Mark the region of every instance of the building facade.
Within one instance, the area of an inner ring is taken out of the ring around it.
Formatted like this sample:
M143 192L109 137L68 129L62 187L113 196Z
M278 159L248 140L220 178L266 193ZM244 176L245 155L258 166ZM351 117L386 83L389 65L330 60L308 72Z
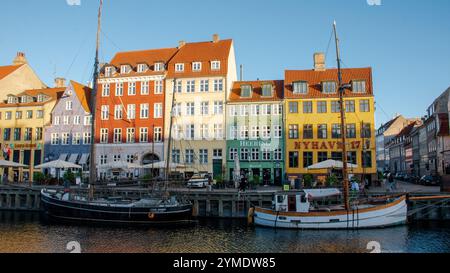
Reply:
M45 129L45 138L44 161L47 162L60 159L66 161L82 166L86 173L89 169L89 157L92 140L91 134L92 122L91 112L89 106L91 89L74 81L71 81L56 104L51 113L51 123Z
M241 173L252 179L256 176L260 182L266 185L282 185L284 178L285 171L284 152L283 103L284 81L252 81L250 82L235 82L227 104L227 166L226 179L232 181L235 168L236 168L236 156L239 160Z
M414 121L407 126L401 130L399 134L390 140L390 142L386 146L389 150L389 165L390 163L389 170L394 173L405 173L412 174L413 154L413 150L411 134L414 128L421 125L418 121Z
M166 149L170 142L170 162L183 166L183 168L170 170L172 172L184 173L185 177L188 178L195 174L210 174L216 178L224 178L226 166L226 102L233 84L237 77L233 40L221 40L215 34L212 41L193 43L180 42L177 53L169 62L166 89L165 135L169 137L169 128L172 123L171 141L165 141Z
M34 167L41 164L44 158L44 150L45 146L44 133L44 129L51 123L51 113L57 101L65 90L65 88L46 88L48 89L29 90L15 95L9 94L6 100L0 104L0 125L2 150L3 159L23 164L29 166L22 169L9 170L9 181L32 181L34 172L38 171Z
M101 169L101 165L113 162L122 161L143 165L164 160L164 143L165 134L164 129L166 77L169 60L176 54L177 48L166 48L141 51L125 52L117 53L110 63L102 67L99 82L99 90L97 94L96 121L96 135L95 139L97 156L97 163L100 167L99 176L104 177L107 172ZM138 172L131 170L125 170L128 177L143 175L144 171Z
M291 183L307 174L324 177L329 172L326 170L307 170L310 165L330 159L342 160L341 145L340 104L337 84L338 80L338 69L325 69L325 54L314 54L315 68L312 70L289 70L285 72L285 100L286 162L287 178ZM346 129L348 141L348 161L359 166L348 171L356 175L364 175L370 180L372 175L376 173L375 141L374 126L374 99L372 85L372 72L371 68L342 69L343 83L351 84L351 89L345 89Z

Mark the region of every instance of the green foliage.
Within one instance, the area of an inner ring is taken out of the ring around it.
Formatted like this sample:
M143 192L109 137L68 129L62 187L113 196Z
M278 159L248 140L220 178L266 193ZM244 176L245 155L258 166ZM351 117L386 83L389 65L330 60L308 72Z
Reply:
M338 181L338 179L336 175L333 174L328 177L327 176L326 183L327 187L333 187L337 185Z
M304 186L307 188L311 188L313 184L314 180L314 178L312 174L305 174L303 177Z
M261 180L260 176L254 175L253 177L252 184L255 185L260 185L261 181Z
M33 175L33 181L38 184L40 185L45 183L46 179L46 176L41 172L35 172Z
M214 179L216 182L216 184L222 184L224 183L224 179L222 175L216 175L214 178Z
M76 179L76 175L70 170L69 170L64 174L63 179L66 181L68 181L73 184L74 182L75 184Z

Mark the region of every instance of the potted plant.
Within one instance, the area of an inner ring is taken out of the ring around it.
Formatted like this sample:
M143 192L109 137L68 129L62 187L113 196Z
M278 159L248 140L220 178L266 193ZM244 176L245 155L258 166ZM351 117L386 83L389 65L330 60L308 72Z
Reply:
M338 179L336 175L335 174L331 174L331 175L327 177L326 182L327 187L333 187L337 185L338 181Z
M215 184L214 187L217 188L224 188L224 180L222 175L218 175L214 177Z
M305 188L311 188L313 186L314 178L312 174L305 174L303 177L303 183Z

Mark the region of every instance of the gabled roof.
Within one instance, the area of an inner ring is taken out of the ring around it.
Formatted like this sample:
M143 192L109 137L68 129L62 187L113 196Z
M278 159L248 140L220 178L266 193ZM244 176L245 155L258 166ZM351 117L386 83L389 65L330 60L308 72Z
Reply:
M1 80L11 74L19 68L23 66L24 65L13 65L9 66L0 66L0 80Z
M84 110L88 113L90 113L90 101L92 89L79 83L74 81L70 81L71 84L75 93L77 96Z
M0 103L0 107L20 107L39 106L44 105L49 102L59 99L63 94L66 89L67 88L46 88L44 89L39 89L27 90L15 96L18 97L22 96L27 95L27 96L36 97L41 94L49 96L50 98L49 100L42 102L17 103L11 104L4 103Z
M234 82L232 90L230 95L229 102L247 102L268 101L278 101L283 99L284 85L284 80L268 80L266 81L242 81ZM272 84L273 88L273 97L262 97L262 85L267 83ZM241 85L252 85L252 98L241 98Z
M323 94L321 86L322 82L327 81L333 81L338 82L338 69L326 69L325 71L305 70L285 70L285 98L297 98L301 99L316 98L330 98L339 97L338 91L334 94ZM342 80L343 84L350 83L355 80L364 80L366 83L366 93L354 93L348 89L345 90L344 97L352 97L371 96L373 95L372 76L372 68L348 68L346 69L342 69ZM297 81L304 81L308 82L308 94L293 94L293 83Z
M205 42L187 43L180 48L179 47L177 54L169 61L168 78L182 78L191 77L214 76L214 75L223 76L227 74L228 68L228 61L233 41L234 40L228 39L226 40L220 40L216 42L211 41ZM192 71L192 62L202 62L202 68L200 72ZM221 61L220 69L216 71L211 70L211 61ZM185 63L184 72L175 72L175 63Z
M412 123L403 128L396 137L396 138L405 137L403 136L408 136L412 131L417 124L418 126L417 122L412 122Z

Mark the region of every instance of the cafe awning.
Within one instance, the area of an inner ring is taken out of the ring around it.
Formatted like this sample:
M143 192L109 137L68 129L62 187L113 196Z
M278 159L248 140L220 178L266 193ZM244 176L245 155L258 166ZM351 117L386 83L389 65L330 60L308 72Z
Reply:
M69 158L68 162L75 164L76 164L76 162L78 158L78 154L71 154Z

